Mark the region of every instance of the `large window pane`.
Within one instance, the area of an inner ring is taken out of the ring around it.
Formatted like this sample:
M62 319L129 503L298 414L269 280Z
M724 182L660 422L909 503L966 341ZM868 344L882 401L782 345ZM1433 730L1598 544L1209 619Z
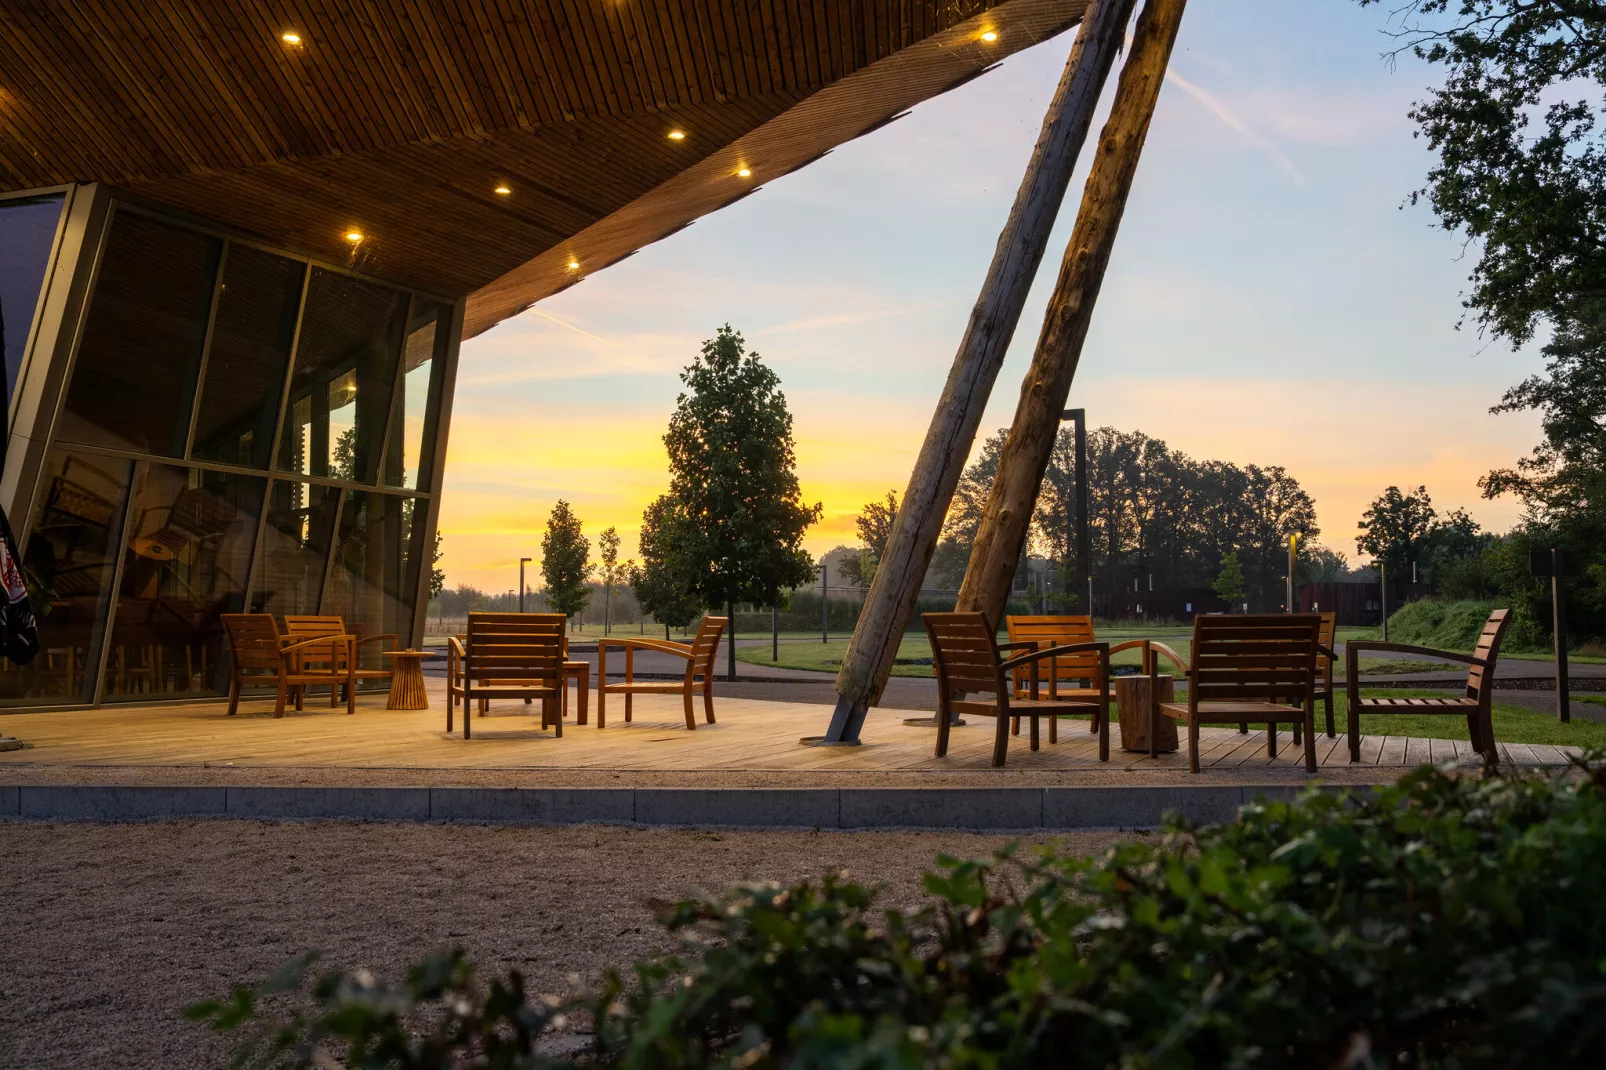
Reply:
M290 395L290 406L280 444L278 466L284 470L363 483L374 483L407 317L408 295L336 272L314 268L309 284Z
M339 494L337 489L303 483L275 480L272 487L269 509L251 601L254 612L318 614Z
M4 358L6 398L10 398L14 393L60 217L64 196L57 194L0 201L0 348Z
M46 465L44 493L33 514L23 563L41 639L41 651L29 665L20 667L0 658L0 700L10 704L70 703L90 700L96 626L107 617L119 537L132 468L131 462L54 450Z
M448 305L419 301L409 324L403 352L403 372L399 394L394 405L392 430L388 440L383 483L388 486L426 490L432 465L435 425L433 415L437 412L444 360L436 358L445 352L446 335L450 322Z
M62 440L172 457L183 456L221 243L218 239L126 211L118 211L108 237L58 432Z
M417 584L417 552L424 516L424 501L376 492L348 491L341 513L335 561L324 603L328 613L341 613L348 628L361 635L394 633L405 643L410 635ZM379 644L364 644L364 667L379 667Z
M266 469L271 456L273 432L294 334L305 264L235 243L229 247L205 368L191 457Z
M242 611L251 553L267 479L142 462L137 465L123 567L107 655L103 695L106 700L132 699L225 691L227 686L221 613Z

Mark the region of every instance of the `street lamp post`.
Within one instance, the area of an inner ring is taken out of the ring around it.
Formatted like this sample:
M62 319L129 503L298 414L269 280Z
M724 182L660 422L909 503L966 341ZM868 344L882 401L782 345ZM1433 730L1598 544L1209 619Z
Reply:
M1087 599L1086 612L1090 617L1093 613L1092 585L1090 561L1090 542L1088 532L1088 494L1085 408L1064 409L1061 420L1073 422L1075 463L1074 486L1076 520L1074 527L1075 544L1073 569L1072 524L1067 524L1066 545L1068 579L1073 581L1067 589L1085 593Z
M1288 569L1286 603L1285 612L1291 614L1295 612L1294 595L1297 546L1299 538L1299 533L1293 533L1289 535Z
M822 562L821 567L822 628L822 644L826 644L828 640L829 625L828 580L828 566Z
M521 614L525 612L525 593L526 589L525 572L525 565L533 560L532 558L524 557L519 559L519 577L518 610Z

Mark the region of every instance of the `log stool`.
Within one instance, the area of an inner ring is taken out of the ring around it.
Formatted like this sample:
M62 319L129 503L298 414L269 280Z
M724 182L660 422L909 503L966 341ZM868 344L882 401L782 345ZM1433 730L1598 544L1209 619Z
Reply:
M1111 682L1119 719L1121 746L1124 751L1148 753L1152 704L1155 699L1151 694L1151 679L1145 675L1114 677ZM1157 752L1162 753L1177 752L1179 745L1177 721L1169 717L1160 716ZM1158 676L1159 702L1170 702L1174 700L1174 680L1170 675Z

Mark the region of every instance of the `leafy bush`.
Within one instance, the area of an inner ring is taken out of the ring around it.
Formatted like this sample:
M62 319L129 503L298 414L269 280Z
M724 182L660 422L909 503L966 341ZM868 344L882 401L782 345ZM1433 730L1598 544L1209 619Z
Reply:
M625 1067L836 1067L1549 1066L1592 1064L1606 1036L1606 920L1596 901L1606 882L1606 768L1599 753L1580 775L1480 778L1425 766L1375 794L1355 797L1313 790L1292 803L1256 802L1230 824L1200 828L1172 819L1158 837L1134 840L1096 861L1063 857L1050 848L976 863L946 859L926 881L935 905L914 914L875 910L875 892L848 881L746 887L680 902L661 919L686 940L682 952L637 965L629 979L613 974L583 1003L596 1022L596 1060ZM308 1040L329 1037L349 1046L351 1066L550 1066L512 1056L515 1023L524 1052L557 1005L505 1006L493 1020L483 1010L520 992L516 974L485 999L411 980L401 1003L335 975L316 984L317 1012L270 1025L290 1065L309 1066ZM193 1012L223 1029L253 1018L252 992ZM450 1064L410 1054L459 1036ZM420 1008L439 1024L413 1038L402 1026ZM486 1039L486 1021L499 1023L496 1054Z

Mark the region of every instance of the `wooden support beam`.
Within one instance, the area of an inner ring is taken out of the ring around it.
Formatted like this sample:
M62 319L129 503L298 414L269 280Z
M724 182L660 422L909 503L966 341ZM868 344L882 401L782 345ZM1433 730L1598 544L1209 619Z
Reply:
M1121 71L1112 111L1104 129L1031 366L1023 382L1017 410L1001 452L997 474L986 504L956 606L959 611L979 611L997 623L1003 613L1069 392L1187 0L1146 0L1128 57Z
M1093 0L1084 16L1066 66L959 347L837 679L838 705L823 743L855 744L866 712L880 697L989 397L1038 267L1131 13L1136 0Z

